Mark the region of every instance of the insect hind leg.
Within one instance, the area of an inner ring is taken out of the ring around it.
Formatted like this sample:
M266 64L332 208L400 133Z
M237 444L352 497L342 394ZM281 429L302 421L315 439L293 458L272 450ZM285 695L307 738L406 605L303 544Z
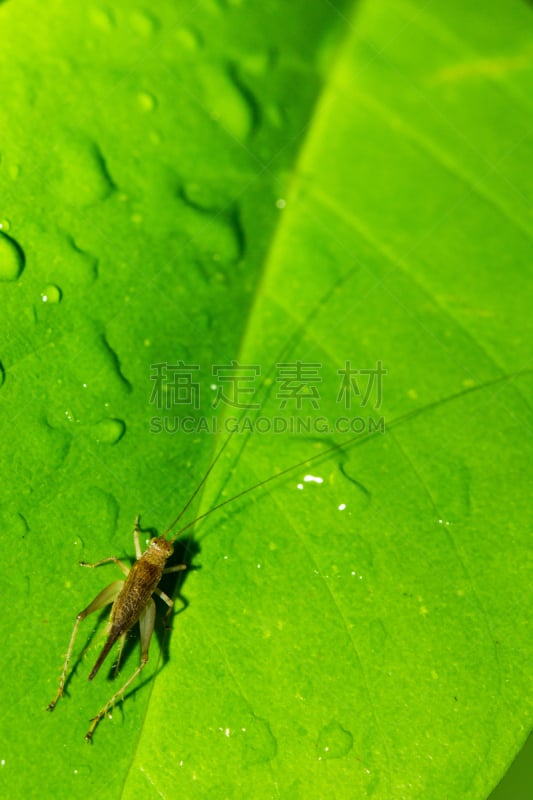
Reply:
M117 580L103 589L85 609L78 614L71 635L57 693L54 698L47 707L47 711L52 711L63 694L73 647L79 626L82 620L89 615L114 602L124 584L123 580Z
M122 696L127 688L137 677L141 672L148 661L150 640L154 629L156 612L155 603L151 597L139 618L140 633L141 639L141 657L139 665L130 677L102 708L94 718L92 718L90 727L85 737L86 741L90 743L96 728L100 721L114 705L117 700Z

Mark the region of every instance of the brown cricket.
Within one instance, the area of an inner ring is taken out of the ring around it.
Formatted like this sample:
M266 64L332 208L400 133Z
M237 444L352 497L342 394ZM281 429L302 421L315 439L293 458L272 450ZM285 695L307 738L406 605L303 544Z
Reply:
M119 653L115 669L117 673L127 633L139 621L141 645L140 663L133 673L91 720L91 724L85 736L86 741L91 742L96 726L143 669L148 661L150 640L155 626L156 608L152 595L156 595L166 603L168 609L164 617L165 624L175 602L157 586L163 575L187 569L187 565L182 564L166 567L166 563L173 553L173 543L183 532L194 524L197 520L190 522L169 540L164 537L175 527L198 493L229 442L230 435L219 450L199 484L180 513L166 530L163 536L152 538L146 551L142 553L140 538L139 517L136 518L133 535L136 561L131 568L115 556L111 556L94 563L80 562L81 566L93 568L109 563L115 563L126 576L126 580L115 581L102 590L87 607L77 615L69 643L56 695L47 707L47 711L52 711L63 694L73 647L80 623L86 617L112 603L111 615L107 628L107 640L87 680L93 680L115 642L119 639ZM225 501L196 519L202 518L229 501Z

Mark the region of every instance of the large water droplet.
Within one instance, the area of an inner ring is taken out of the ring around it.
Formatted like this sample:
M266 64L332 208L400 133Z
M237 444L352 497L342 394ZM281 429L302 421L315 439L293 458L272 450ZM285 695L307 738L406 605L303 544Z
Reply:
M3 232L0 232L0 280L7 281L13 281L17 279L23 271L25 263L25 256L23 251L19 244L12 238Z
M351 749L353 745L353 738L352 734L341 726L336 720L333 720L322 728L319 733L317 743L317 752L319 760L327 759L340 758L346 755Z

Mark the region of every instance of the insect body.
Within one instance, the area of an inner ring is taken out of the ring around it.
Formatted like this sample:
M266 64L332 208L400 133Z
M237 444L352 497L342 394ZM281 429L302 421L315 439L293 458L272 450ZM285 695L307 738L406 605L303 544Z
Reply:
M139 621L141 644L141 657L139 665L134 672L91 721L91 725L85 738L90 742L98 723L140 673L148 661L149 646L155 623L156 610L152 595L156 594L167 604L168 608L165 619L173 608L173 601L158 586L163 574L181 571L187 568L184 564L166 567L166 563L173 552L173 546L171 542L162 537L152 539L147 550L142 554L139 535L140 531L137 517L133 535L137 560L131 569L116 557L112 556L92 564L81 562L82 566L93 568L111 562L115 563L127 577L125 581L117 580L109 585L77 616L70 640L57 693L47 709L52 711L63 693L71 655L80 622L87 616L111 603L113 604L107 631L108 635L104 646L89 676L89 681L94 678L115 642L120 639L120 648L117 666L117 671L127 632Z

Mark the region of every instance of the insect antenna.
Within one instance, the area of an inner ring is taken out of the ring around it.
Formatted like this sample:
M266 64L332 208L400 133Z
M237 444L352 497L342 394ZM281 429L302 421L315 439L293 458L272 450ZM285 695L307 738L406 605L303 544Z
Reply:
M224 506L273 481L301 467L324 458L339 450L348 448L356 444L362 444L377 434L380 429L375 429L364 434L359 434L343 442L332 446L314 455L283 469L279 472L260 481L217 504L188 523L178 531L170 541L175 541L179 536L198 522ZM532 369L523 369L459 391L436 400L418 408L413 409L397 417L387 424L387 429L394 428L421 414L454 401L469 394L510 380L516 377L532 373ZM186 507L190 504L200 488L204 483L216 462L222 453L236 429L234 429L224 443ZM178 517L166 531L170 531L182 516L184 509Z
M207 511L195 518L178 531L171 541L175 541L181 534L198 522L224 506L273 481L303 466L325 457L340 449L344 449L352 445L357 441L361 444L368 439L374 436L377 431L373 431L363 435L358 435L349 439L345 442L334 445L312 456L302 460L250 486L227 499L217 504ZM394 422L396 424L412 414L410 411L409 413L397 418Z
M162 535L164 537L176 526L195 498L200 490L206 482L212 470L222 455L230 440L235 430L233 430L228 435L224 442L216 454L200 482L199 482L191 496L178 515L168 527ZM170 541L173 541L178 537L176 536Z

